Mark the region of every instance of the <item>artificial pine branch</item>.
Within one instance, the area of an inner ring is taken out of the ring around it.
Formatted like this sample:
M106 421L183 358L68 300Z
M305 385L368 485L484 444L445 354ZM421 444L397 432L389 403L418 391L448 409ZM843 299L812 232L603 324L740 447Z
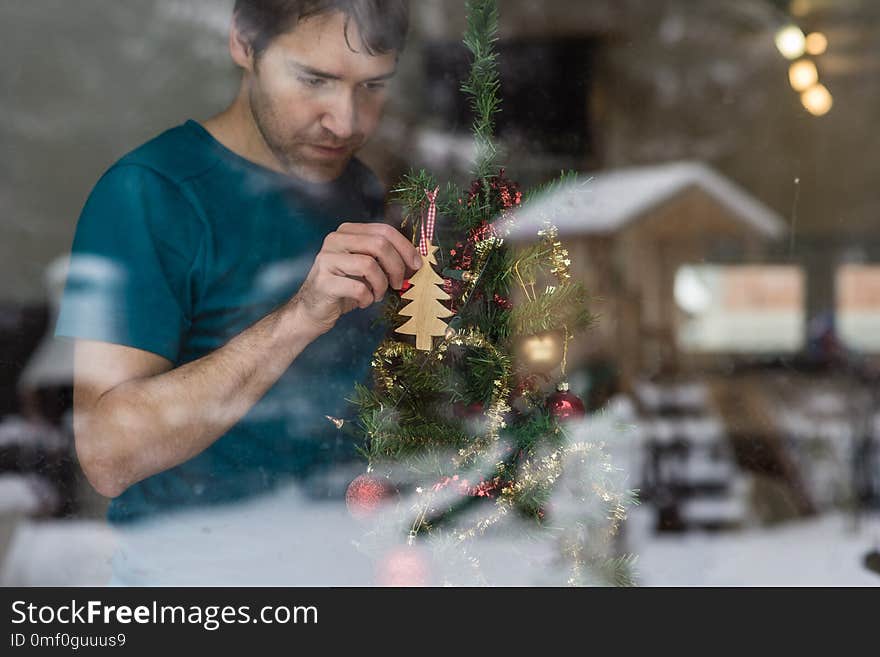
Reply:
M411 223L413 231L414 241L421 227L422 212L427 203L425 191L436 187L436 179L423 169L417 172L413 170L404 176L397 187L390 192L390 200L403 207L403 219L401 229Z
M552 247L543 242L539 242L522 248L516 253L516 257L508 259L498 271L499 280L509 285L515 285L522 281L529 283L533 283L538 280L538 274L552 252Z
M474 171L474 177L481 180L487 178L494 169L497 150L494 141L495 117L500 110L500 78L497 65L497 54L495 46L498 39L499 17L496 0L470 0L466 3L467 27L463 42L474 57L469 78L462 84L462 90L470 99L475 116L473 130L477 153Z
M568 171L562 171L558 177L546 183L537 186L529 190L524 193L524 204L533 203L542 197L553 195L561 191L569 189L572 185L583 185L587 184L588 180L583 180L579 173L575 171L570 170Z
M630 554L626 554L621 556L602 560L594 570L598 572L599 577L604 584L617 587L632 587L636 586L634 571L634 567L638 556Z
M556 287L552 292L538 295L536 299L524 301L513 308L511 315L512 332L516 335L534 335L567 327L573 334L586 329L593 324L595 318L587 309L587 293L582 283L576 282Z
M454 450L466 446L473 439L466 431L456 431L447 424L429 423L421 424L409 424L395 432L390 431L378 433L371 439L369 452L373 459L385 462L389 459L399 461L403 457L415 454L423 454L430 451Z

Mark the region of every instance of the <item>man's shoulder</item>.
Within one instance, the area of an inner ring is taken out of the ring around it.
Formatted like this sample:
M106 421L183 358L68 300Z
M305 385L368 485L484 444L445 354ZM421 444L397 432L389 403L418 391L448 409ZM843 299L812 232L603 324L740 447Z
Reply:
M190 121L169 129L128 153L115 163L114 168L133 166L151 170L172 183L179 185L211 170L218 163L218 154L198 133Z

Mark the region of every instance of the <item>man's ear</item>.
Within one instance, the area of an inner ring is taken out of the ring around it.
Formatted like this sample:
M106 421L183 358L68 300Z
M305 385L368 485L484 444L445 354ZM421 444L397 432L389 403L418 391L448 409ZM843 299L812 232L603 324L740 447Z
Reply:
M229 35L229 47L231 56L236 65L248 72L253 72L254 64L253 50L249 41L241 30L236 17L232 22Z

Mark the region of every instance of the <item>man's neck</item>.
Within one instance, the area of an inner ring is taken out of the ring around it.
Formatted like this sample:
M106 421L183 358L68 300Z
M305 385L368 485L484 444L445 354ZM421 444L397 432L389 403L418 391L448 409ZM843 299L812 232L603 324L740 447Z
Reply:
M204 122L203 127L221 144L238 155L266 168L285 174L289 173L281 164L266 143L257 126L247 101L247 91L244 84L238 96L226 110Z

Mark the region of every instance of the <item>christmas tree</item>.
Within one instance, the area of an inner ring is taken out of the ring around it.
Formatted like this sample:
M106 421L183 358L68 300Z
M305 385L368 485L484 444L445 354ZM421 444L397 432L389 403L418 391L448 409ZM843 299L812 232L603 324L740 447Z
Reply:
M392 329L373 359L374 386L357 389L358 421L344 424L360 436L368 473L353 481L346 498L354 516L372 519L361 545L380 559L379 583L493 583L480 564L478 538L505 536L505 529L542 542L551 537L559 559L565 563L565 582L573 584L631 584L631 557L617 554L614 541L633 495L623 489L602 441L576 439L585 406L569 391L566 379L568 344L592 325L587 290L570 276L570 259L549 216L535 229L530 244L513 248L510 237L524 206L576 180L572 173L525 194L499 167L494 132L496 115L501 109L496 47L499 16L495 0L467 1L467 29L464 41L474 60L462 90L472 101L476 155L470 187L442 186L425 170L407 174L393 195L403 212L403 229L410 229L426 263L402 295L388 300L385 317ZM567 502L557 502L557 492L565 489ZM433 244L436 224L441 251ZM402 538L403 548L390 547Z

